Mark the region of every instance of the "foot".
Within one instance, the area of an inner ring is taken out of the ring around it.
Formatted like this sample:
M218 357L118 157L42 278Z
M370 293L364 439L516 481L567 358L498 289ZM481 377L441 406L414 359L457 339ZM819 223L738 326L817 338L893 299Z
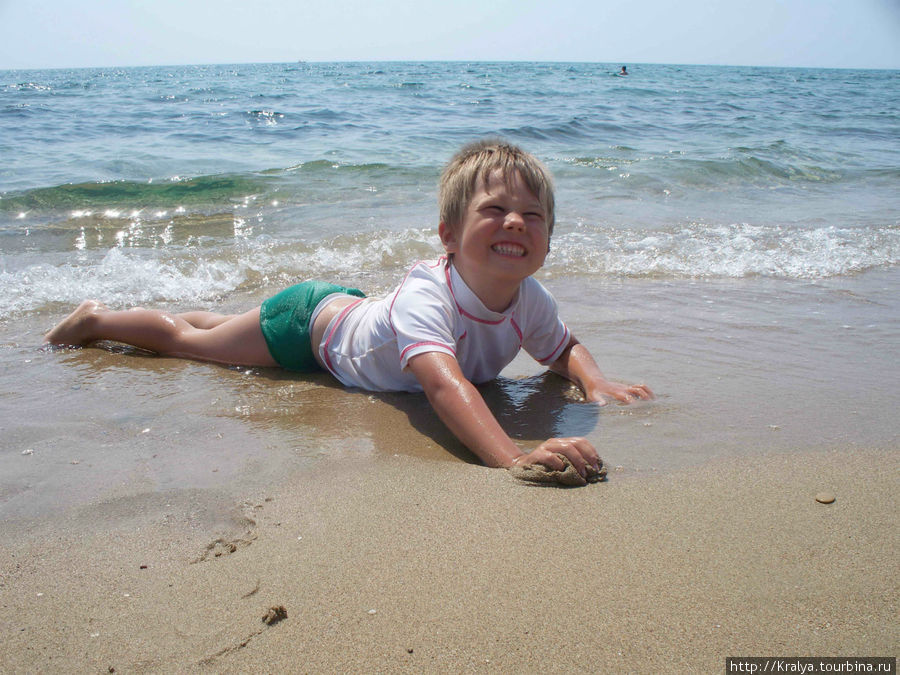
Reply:
M83 345L92 341L88 331L88 319L97 313L107 309L105 305L93 300L85 300L76 309L44 336L44 343L60 345Z

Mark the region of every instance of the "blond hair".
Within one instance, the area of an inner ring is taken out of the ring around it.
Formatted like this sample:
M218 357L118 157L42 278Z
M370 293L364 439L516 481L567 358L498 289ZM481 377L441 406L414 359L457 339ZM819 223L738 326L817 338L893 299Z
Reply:
M480 181L486 186L492 173L498 171L508 186L517 173L529 190L538 200L544 210L548 233L552 235L555 220L553 184L550 172L537 158L518 147L502 140L489 138L467 144L456 153L442 172L439 189L439 209L441 222L452 228L462 223L465 211Z

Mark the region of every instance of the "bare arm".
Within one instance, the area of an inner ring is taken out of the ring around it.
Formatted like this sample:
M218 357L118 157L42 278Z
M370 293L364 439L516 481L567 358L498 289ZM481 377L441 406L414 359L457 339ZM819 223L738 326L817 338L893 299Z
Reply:
M442 352L431 352L417 355L410 359L408 366L420 383L433 408L452 433L487 465L494 467L508 467L514 464L540 463L557 470L564 470L565 464L556 454L564 454L582 475L586 475L587 463L599 470L599 459L593 446L584 438L554 438L544 442L530 453L524 453L500 426L474 385L465 378L456 359Z
M628 403L637 399L651 399L655 396L645 384L627 385L607 380L585 346L572 336L568 345L558 359L550 366L550 370L572 381L580 387L588 400L605 405L608 397Z

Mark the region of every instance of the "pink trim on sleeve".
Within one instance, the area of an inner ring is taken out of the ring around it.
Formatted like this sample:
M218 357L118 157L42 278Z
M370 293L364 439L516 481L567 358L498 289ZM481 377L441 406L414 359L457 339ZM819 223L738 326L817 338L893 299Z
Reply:
M542 363L555 361L558 356L557 352L561 352L561 348L568 343L570 337L569 328L563 323L565 330L563 338L557 345L552 352L545 357L537 360Z
M517 324L514 318L511 317L510 320L511 325L515 331L518 337L520 344L523 342L523 335L520 328Z
M456 358L456 353L454 349L447 344L433 341L424 341L409 345L401 352L400 357L402 363L407 353L411 350L419 347L428 346L432 346L441 347L442 349L433 351L443 351L451 353Z

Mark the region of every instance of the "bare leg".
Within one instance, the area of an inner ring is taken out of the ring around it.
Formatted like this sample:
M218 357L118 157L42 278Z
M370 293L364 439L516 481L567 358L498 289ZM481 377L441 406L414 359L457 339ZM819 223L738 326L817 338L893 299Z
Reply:
M165 355L226 364L273 367L278 365L271 356L259 325L259 307L242 314L225 317L211 328L198 328L180 316L157 310L138 309L125 311L111 311L95 301L86 301L45 336L45 342L58 344L83 345L99 340L111 340L128 344Z
M206 311L190 311L176 314L176 316L186 321L191 325L196 328L208 329L213 328L230 319L237 315L231 314L224 314ZM145 310L145 308L139 306L128 309L130 311Z
M213 328L233 318L238 315L229 315L212 312L202 311L193 311L177 314L176 316L186 321L195 328L208 329Z
M64 345L80 345L85 344L98 338L86 338L85 331L87 325L88 315L107 310L106 306L94 300L85 300L71 313L44 336L44 343Z

